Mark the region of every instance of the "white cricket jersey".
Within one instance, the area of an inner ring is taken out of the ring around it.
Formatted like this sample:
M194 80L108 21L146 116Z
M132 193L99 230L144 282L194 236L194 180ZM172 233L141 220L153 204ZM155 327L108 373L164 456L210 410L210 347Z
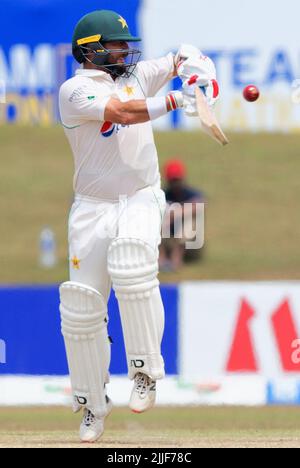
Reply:
M65 82L60 88L59 99L59 105L62 123L73 152L75 164L74 189L75 193L84 196L93 197L102 200L118 200L120 195L131 196L138 190L148 186L160 186L160 178L157 154L151 122L126 126L104 121L105 106L111 97L117 97L123 102L135 99L143 99L154 96L173 76L174 66L173 54L160 59L140 62L137 66L133 75L129 78L117 78L115 82L108 73L98 70L79 69L74 77Z

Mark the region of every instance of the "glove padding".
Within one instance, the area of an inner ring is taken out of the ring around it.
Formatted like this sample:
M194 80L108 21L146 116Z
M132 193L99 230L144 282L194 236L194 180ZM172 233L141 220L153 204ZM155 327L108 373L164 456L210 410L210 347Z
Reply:
M197 110L195 94L195 88L199 87L205 96L208 104L212 108L219 97L219 87L217 81L214 79L208 81L206 85L203 85L203 80L195 75L183 82L183 91L184 101L186 109L185 111L187 115L192 116L197 115Z
M188 44L182 44L179 49L175 57L175 64L177 68L184 61L189 58L194 57L199 57L203 55L201 51L196 47L192 45Z
M203 56L198 57L191 57L180 64L177 69L178 75L183 82L183 89L185 113L189 116L194 116L198 115L195 94L195 87L199 86L206 97L208 103L212 108L219 96L219 87L216 78L216 72L215 65L209 57Z
M199 76L199 85L203 86L207 85L209 80L216 80L216 69L214 64L212 60L208 57L203 55L197 57L193 56L179 63L177 69L177 73L180 79L184 82L188 79L195 75Z

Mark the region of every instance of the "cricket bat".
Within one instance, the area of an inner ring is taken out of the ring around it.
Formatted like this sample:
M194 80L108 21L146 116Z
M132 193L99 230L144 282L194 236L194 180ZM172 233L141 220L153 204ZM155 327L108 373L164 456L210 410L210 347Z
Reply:
M199 87L195 87L195 92L197 107L198 112L202 127L205 132L215 140L219 143L224 146L230 142L222 130L213 112L209 107L206 101L205 97Z

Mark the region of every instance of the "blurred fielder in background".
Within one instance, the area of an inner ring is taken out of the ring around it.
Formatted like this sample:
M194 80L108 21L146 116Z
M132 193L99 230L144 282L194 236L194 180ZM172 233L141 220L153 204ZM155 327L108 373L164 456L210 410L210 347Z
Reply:
M158 249L161 239L161 226L166 204L164 193L161 189L157 154L152 131L151 121L182 107L187 115L197 115L195 88L201 87L209 104L213 105L218 96L214 64L194 46L182 46L176 56L172 54L157 60L139 62L140 50L129 48L128 43L141 40L131 35L126 20L115 12L104 10L93 12L83 17L76 26L73 38L73 55L82 66L73 77L61 86L59 99L61 119L74 156L75 168L74 184L75 198L69 221L70 280L60 287L62 327L66 347L74 401L74 412L84 408L84 415L80 430L81 441L95 442L103 434L105 417L111 412L112 404L106 393L105 385L109 382L110 346L107 328L108 319L107 305L112 283L119 304L130 379L135 380L129 404L132 411L140 413L154 406L156 394L156 381L164 377L164 362L161 353L161 344L164 328L164 312L158 283ZM158 91L170 80L177 75L183 80L183 92L175 91L163 97L155 97Z
M166 195L167 207L167 212L164 221L162 242L160 248L160 252L159 263L161 271L178 271L183 265L184 261L189 261L198 260L204 249L187 249L187 242L195 241L197 233L197 205L205 202L204 193L189 186L186 180L187 174L187 170L185 164L179 159L175 159L167 162L164 168L165 185L164 190ZM169 234L167 237L165 233Z

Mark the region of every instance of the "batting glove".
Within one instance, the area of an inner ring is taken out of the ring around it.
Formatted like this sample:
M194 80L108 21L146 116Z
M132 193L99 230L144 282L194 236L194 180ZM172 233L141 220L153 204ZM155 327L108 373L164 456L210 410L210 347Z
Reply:
M190 57L182 62L177 66L177 73L180 79L184 82L193 76L197 75L199 79L199 84L202 86L206 86L209 80L216 79L216 70L215 66L213 62L209 57L201 55L197 57L194 56Z
M203 55L201 51L196 47L192 45L186 44L182 44L179 49L175 57L175 62L176 68L184 61L189 58L194 57L198 57Z
M188 79L184 81L183 86L183 92L184 96L195 99L195 87L199 87L205 96L209 106L213 107L215 103L219 97L219 86L216 80L214 79L205 80L197 75L193 75Z
M186 107L186 114L190 116L197 115L195 96L195 87L198 86L205 95L209 106L213 106L219 97L219 87L216 78L216 72L215 65L209 57L203 56L197 57L193 56L181 63L179 65L177 69L178 75L183 82L183 93L188 103Z

